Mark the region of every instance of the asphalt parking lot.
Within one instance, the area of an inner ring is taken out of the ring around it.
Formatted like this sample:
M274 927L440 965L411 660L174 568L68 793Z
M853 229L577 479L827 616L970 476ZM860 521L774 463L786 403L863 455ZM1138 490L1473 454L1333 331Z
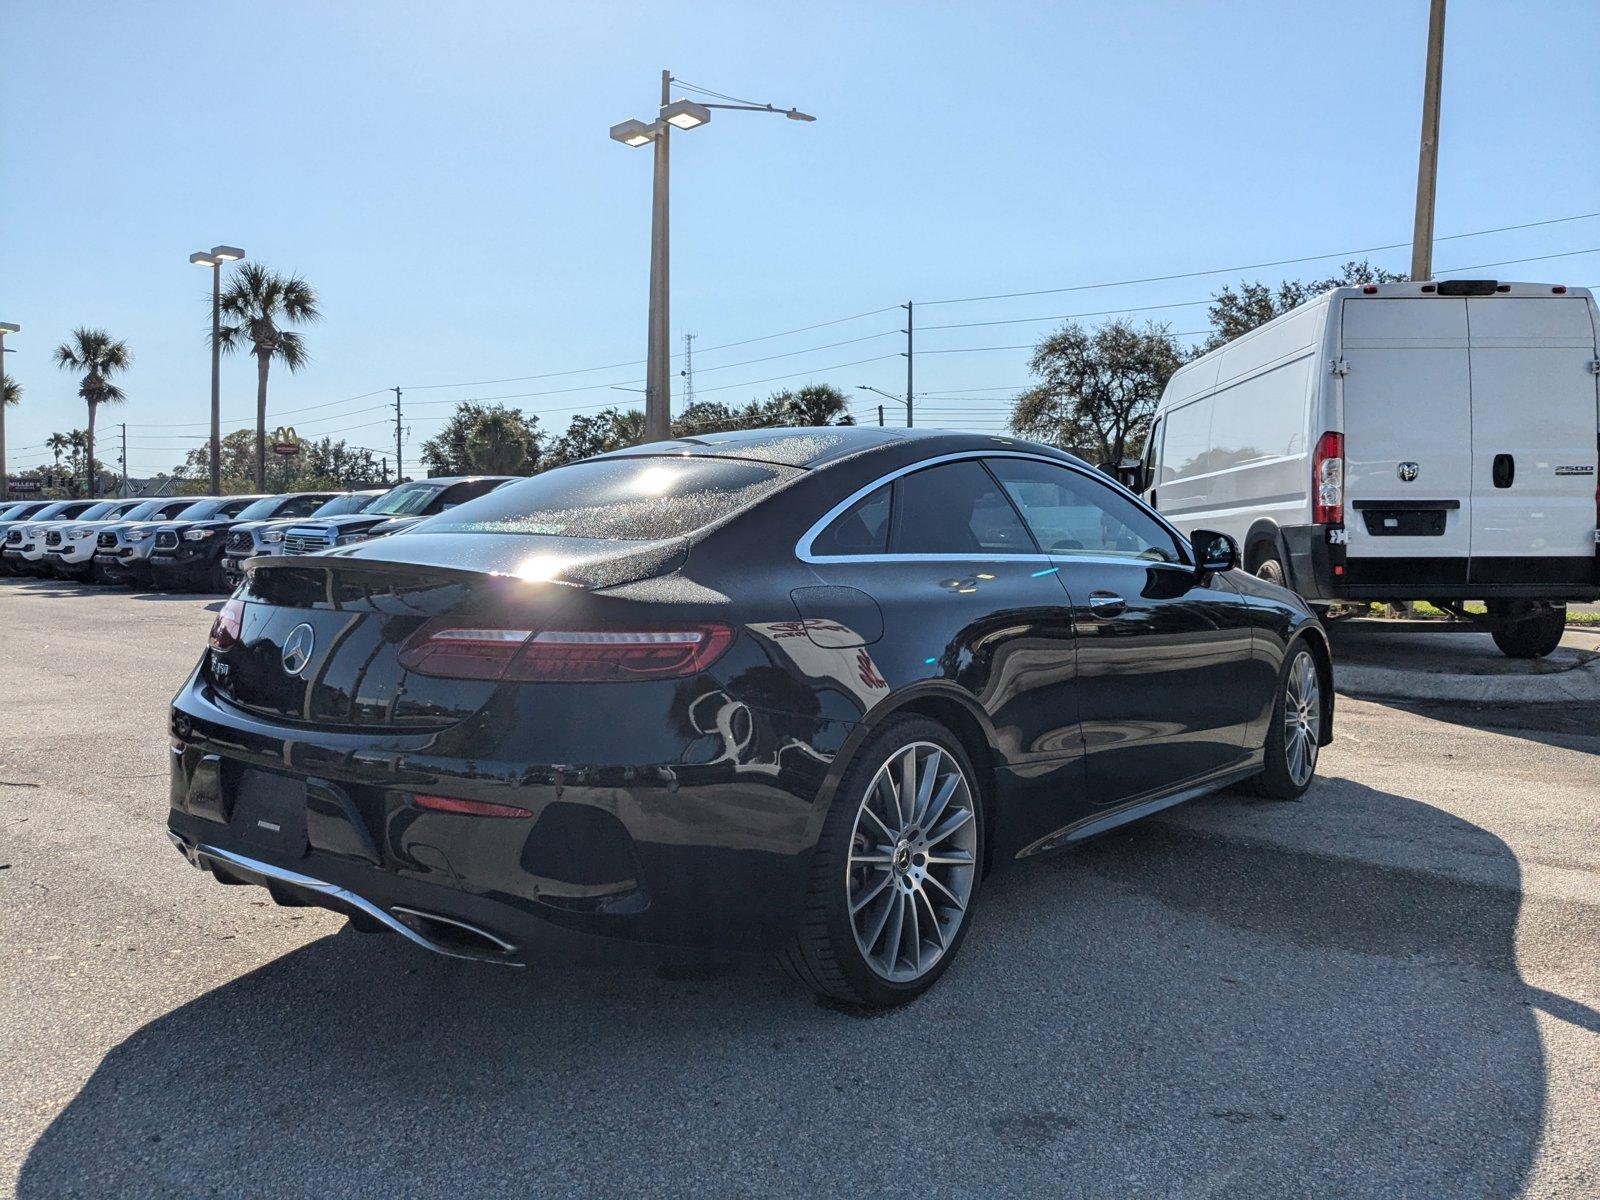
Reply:
M928 998L872 1019L824 1007L764 965L698 963L522 972L433 958L394 939L357 935L330 913L275 908L258 889L216 887L166 843L165 705L199 653L217 598L147 596L0 578L0 1189L23 1196L645 1194L1594 1196L1600 1188L1600 711L1341 700L1336 743L1323 754L1320 781L1300 803L1264 803L1228 793L990 880L961 958Z

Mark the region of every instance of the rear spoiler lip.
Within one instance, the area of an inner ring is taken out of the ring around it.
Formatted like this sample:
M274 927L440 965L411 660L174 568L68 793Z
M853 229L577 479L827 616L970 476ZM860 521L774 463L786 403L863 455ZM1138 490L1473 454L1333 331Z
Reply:
M572 555L569 561L532 573L457 565L382 554L389 537L349 546L305 555L265 555L248 558L242 564L247 571L288 569L311 566L337 566L337 570L376 574L400 572L435 578L517 581L532 584L552 584L584 590L596 590L658 576L681 568L688 556L689 539L621 543L611 552ZM652 565L634 574L612 575L616 568L636 559ZM396 534L396 541L411 535ZM530 557L538 554L530 547Z

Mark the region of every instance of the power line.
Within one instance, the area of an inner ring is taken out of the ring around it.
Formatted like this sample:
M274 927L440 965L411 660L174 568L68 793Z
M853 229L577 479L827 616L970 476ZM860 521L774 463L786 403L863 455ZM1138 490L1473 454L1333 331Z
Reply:
M1350 250L1210 269L1138 278L1007 293L958 297L918 302L926 305L952 304L1026 297L1177 280L1305 263L1410 247L1410 241L1406 241ZM1438 237L1434 241L1447 241L1558 224L1600 217L1600 211ZM1526 259L1491 265L1508 265L1512 262L1536 260ZM1455 270L1476 268L1451 268Z

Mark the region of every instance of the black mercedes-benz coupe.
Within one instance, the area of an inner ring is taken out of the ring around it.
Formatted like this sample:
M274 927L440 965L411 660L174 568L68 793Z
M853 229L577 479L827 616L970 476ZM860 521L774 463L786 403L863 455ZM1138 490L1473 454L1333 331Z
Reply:
M171 836L188 859L225 882L264 884L281 903L320 904L444 954L516 964L573 937L765 950L818 993L860 1006L900 1004L930 987L955 957L992 866L1059 848L1231 783L1290 798L1309 786L1333 718L1329 649L1323 627L1295 594L1236 570L1237 548L1220 534L1185 539L1120 485L1070 455L1020 441L960 433L830 428L729 433L642 446L569 465L506 486L394 536L306 556L256 560L214 623L209 646L171 711Z

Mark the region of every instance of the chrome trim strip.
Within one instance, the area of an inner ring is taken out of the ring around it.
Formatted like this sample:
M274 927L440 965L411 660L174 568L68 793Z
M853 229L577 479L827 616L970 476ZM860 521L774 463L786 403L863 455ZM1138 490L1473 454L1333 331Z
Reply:
M812 543L830 523L858 500L900 477L931 466L953 461L1006 457L1038 461L1094 479L1135 504L1143 512L1156 520L1186 553L1188 539L1159 512L1117 481L1103 473L1046 455L1022 451L985 449L964 451L931 457L892 471L857 489L830 509L807 529L795 546L796 557L809 564L843 564L877 562L926 562L949 561L967 562L993 560L1063 563L1073 561L1123 564L1145 562L1156 566L1155 561L1127 557L1037 553L1008 553L1000 551L983 551L973 554L902 554L890 553L842 556L818 556L811 553ZM1169 565L1190 566L1185 559Z
M195 859L208 858L280 882L329 896L357 909L418 946L446 957L520 967L525 964L487 954L476 954L447 947L423 936L381 908L353 892L332 883L207 845L202 844L193 851ZM430 913L420 913L430 919L444 919ZM478 934L484 932L469 926L463 926ZM183 848L182 839L170 834ZM500 939L490 937L491 941L501 944Z
M516 946L472 924L436 913L398 905L390 907L390 913L409 915L459 928L484 939L498 946L507 953L515 952Z

